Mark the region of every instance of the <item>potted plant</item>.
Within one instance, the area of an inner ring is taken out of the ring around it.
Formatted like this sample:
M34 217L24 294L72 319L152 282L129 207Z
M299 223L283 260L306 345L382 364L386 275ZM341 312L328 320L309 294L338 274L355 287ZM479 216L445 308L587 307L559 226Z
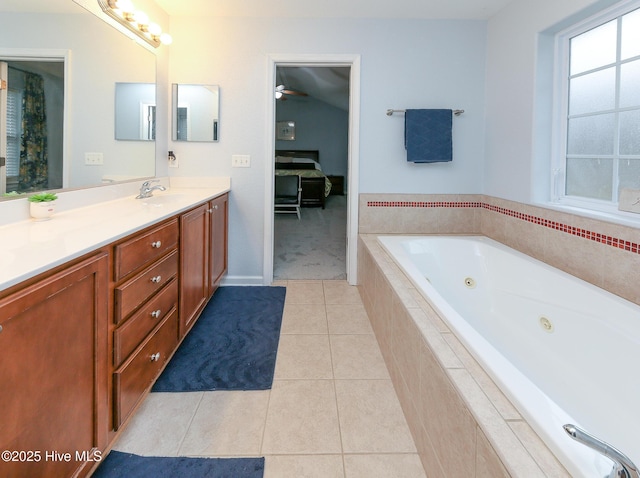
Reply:
M30 215L37 221L41 221L50 219L55 210L56 202L58 198L55 193L48 193L44 192L31 195L27 198L30 205Z

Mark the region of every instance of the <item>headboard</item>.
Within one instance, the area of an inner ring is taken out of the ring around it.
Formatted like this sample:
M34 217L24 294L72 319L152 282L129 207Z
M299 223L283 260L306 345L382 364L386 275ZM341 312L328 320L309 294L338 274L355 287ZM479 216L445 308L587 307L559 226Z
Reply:
M312 160L319 164L319 150L275 150L275 156L279 157L308 159ZM296 162L293 159L292 162L276 162L275 169L314 169L317 167L311 162Z

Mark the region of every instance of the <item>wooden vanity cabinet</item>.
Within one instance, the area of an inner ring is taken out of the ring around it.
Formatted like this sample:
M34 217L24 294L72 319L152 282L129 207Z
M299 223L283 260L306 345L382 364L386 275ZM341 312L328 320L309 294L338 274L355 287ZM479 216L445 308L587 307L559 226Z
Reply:
M180 230L181 234L180 251L181 260L180 271L180 338L184 337L192 326L209 299L209 287L208 283L210 246L209 231L210 215L209 211L210 207L209 203L205 203L183 214L180 220Z
M23 477L54 477L83 476L100 456L98 452L106 448L108 428L107 346L108 304L108 251L98 251L88 257L41 276L0 298L0 425L0 450L10 452L15 461L0 461L0 476ZM56 452L56 456L46 454Z
M0 477L81 477L89 474L148 391L214 292L227 268L228 194L223 194L188 211L149 227L75 260L0 292L0 450L15 451L16 461L0 461ZM71 459L44 456L46 452L68 454Z
M181 257L180 278L180 338L184 337L193 325L195 320L200 314L204 307L219 285L221 279L227 269L227 258L228 194L224 194L181 215L181 230L180 253Z
M114 246L114 284L113 375L112 379L113 397L113 429L117 431L138 404L178 345L178 316L179 222L176 218L131 236Z
M228 244L228 194L225 194L210 201L210 231L211 249L209 268L209 296L212 296L219 285L222 277L227 272Z

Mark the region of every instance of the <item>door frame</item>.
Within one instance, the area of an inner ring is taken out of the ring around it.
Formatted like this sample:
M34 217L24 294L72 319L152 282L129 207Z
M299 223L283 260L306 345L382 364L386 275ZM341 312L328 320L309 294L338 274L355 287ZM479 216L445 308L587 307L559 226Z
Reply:
M347 232L346 271L348 284L357 285L358 206L359 200L359 141L360 119L360 54L272 54L268 56L267 107L267 122L268 127L265 158L265 196L263 281L266 286L273 282L274 249L274 178L275 164L273 158L275 147L275 105L276 71L277 67L350 67L349 121L348 144L348 172Z

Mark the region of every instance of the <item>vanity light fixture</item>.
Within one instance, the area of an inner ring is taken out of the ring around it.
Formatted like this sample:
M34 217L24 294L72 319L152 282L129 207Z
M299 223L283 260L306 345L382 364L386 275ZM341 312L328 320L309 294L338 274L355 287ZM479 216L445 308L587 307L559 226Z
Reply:
M170 35L162 32L161 27L155 23L151 23L147 14L141 11L136 10L131 0L97 0L103 12L131 31L151 45L156 48L163 44L167 45L171 43L172 39Z

